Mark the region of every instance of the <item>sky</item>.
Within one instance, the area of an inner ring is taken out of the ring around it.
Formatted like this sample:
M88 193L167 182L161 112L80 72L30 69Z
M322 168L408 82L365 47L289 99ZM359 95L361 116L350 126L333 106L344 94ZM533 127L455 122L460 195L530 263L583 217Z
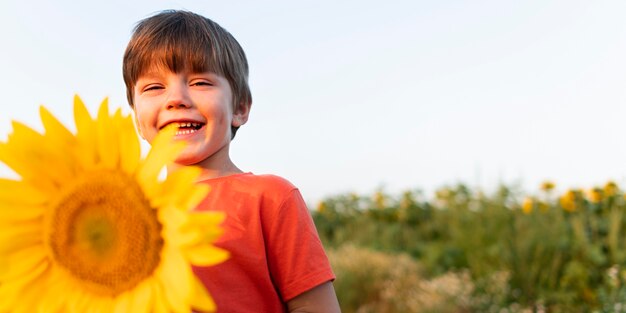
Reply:
M299 187L310 206L324 197L351 192L367 195L381 189L392 194L418 189L427 194L440 187L460 182L489 191L499 184L518 185L533 194L543 180L553 180L561 190L572 187L588 188L612 180L626 185L626 44L625 1L530 0L526 1L351 1L96 1L24 1L0 2L0 141L11 131L11 120L18 120L41 130L37 107L43 104L68 126L72 124L72 98L79 93L93 114L103 97L108 97L111 105L129 113L121 70L123 52L136 22L162 9L185 9L209 17L231 32L244 48L248 57L253 104L249 122L241 128L231 146L231 157L241 169L259 174L270 173L283 176ZM0 164L0 177L15 175Z

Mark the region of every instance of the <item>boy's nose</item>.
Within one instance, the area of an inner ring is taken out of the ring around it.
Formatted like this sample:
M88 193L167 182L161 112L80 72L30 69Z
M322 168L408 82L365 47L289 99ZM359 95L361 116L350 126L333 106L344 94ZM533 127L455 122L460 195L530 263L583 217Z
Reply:
M167 99L165 105L168 110L173 109L178 109L187 108L191 107L191 102L189 97L185 89L181 87L172 87L169 91Z
M191 106L184 101L183 102L179 101L168 101L166 108L169 109L188 108Z

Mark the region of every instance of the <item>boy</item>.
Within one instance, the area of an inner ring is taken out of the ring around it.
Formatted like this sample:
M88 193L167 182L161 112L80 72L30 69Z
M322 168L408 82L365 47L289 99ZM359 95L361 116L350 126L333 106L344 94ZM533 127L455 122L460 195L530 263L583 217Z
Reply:
M195 274L199 277L213 297L220 312L340 312L332 283L334 277L313 223L298 189L282 178L270 175L257 175L242 172L229 158L229 145L239 127L246 123L252 102L247 80L248 66L244 52L232 35L211 20L190 12L182 11L163 11L138 23L124 55L123 71L129 104L133 108L140 135L150 143L160 130L170 124L178 125L177 140L185 140L189 145L178 158L173 167L195 165L202 168L201 182L211 186L211 191L197 210L224 210L227 215L224 225L225 232L216 245L228 250L232 256L223 263L209 268L194 268Z

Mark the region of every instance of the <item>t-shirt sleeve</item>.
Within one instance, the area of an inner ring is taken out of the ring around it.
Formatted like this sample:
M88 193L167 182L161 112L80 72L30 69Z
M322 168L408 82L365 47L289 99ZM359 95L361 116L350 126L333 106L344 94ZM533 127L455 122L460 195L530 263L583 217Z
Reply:
M298 189L292 189L280 204L277 210L267 217L266 226L264 232L269 267L272 279L278 291L284 302L288 301L304 292L309 290L321 284L335 279L327 257L310 214Z

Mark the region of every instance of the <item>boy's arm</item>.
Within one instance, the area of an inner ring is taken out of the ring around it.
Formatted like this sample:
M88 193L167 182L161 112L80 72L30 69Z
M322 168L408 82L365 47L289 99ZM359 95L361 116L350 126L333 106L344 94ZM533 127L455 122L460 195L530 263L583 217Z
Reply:
M287 302L288 312L293 313L341 313L336 295L332 284L330 281L319 285L295 297Z

